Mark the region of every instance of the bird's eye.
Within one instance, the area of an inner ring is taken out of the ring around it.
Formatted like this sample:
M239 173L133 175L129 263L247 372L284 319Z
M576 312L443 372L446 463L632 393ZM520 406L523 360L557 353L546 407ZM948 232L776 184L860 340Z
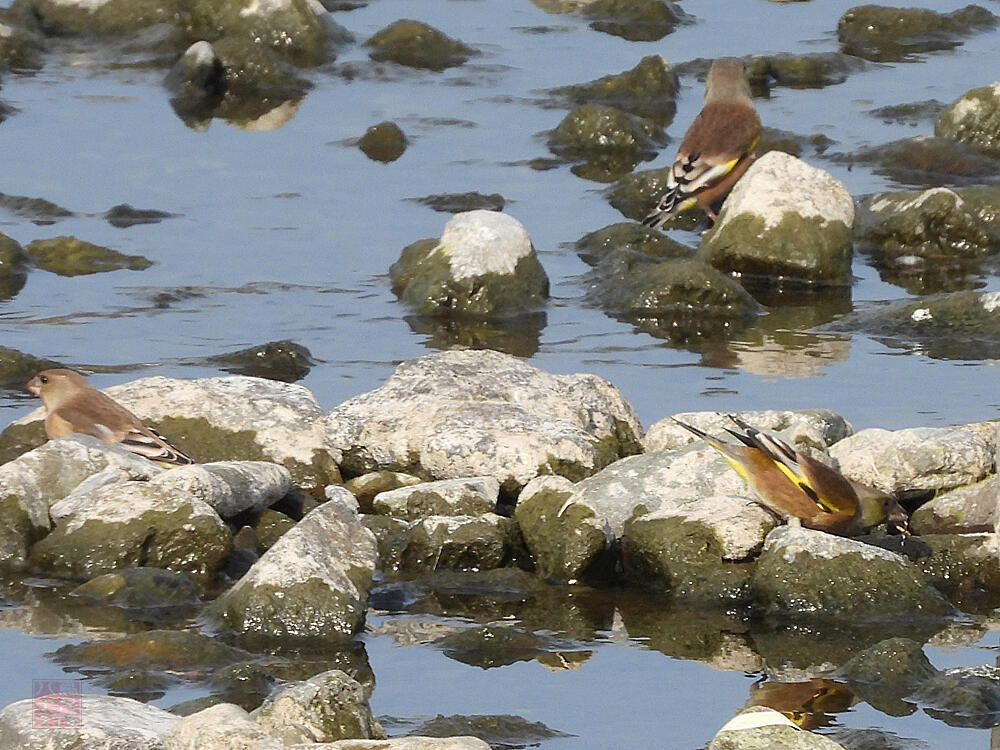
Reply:
M43 376L39 378L42 383L47 383L49 380L50 379L46 376Z

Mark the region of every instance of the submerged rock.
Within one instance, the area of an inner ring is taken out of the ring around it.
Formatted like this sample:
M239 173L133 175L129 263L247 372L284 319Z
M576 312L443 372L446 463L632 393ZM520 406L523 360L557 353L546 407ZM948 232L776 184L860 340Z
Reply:
M979 31L994 28L998 21L996 16L981 6L970 5L950 13L939 13L929 9L864 5L849 9L838 22L838 38L846 53L874 61L887 62L913 59L916 53L953 48L962 45L962 38Z
M220 365L222 369L230 373L291 383L303 379L316 363L310 352L306 347L289 340L281 340L213 357L209 360Z
M160 568L139 567L123 569L95 577L73 590L70 595L136 612L141 618L165 616L174 617L179 611L189 616L201 602L196 585L184 574Z
M0 388L8 388L16 390L22 390L29 379L42 370L61 367L62 365L52 360L42 358L0 345ZM0 454L0 464L4 463L6 458ZM3 270L3 261L0 259L0 275ZM4 283L0 279L0 287Z
M25 250L28 257L33 265L56 274L70 277L125 269L141 271L151 266L153 262L143 257L126 255L113 250L70 237L59 237L47 240L37 240L29 243Z
M591 28L632 41L657 41L672 32L675 27L686 20L687 16L679 6L667 0L594 0L583 5L581 12L586 18L591 19Z
M699 249L699 256L721 270L772 285L786 283L809 286L846 286L851 284L852 228L854 220L854 202L844 185L827 173L786 154L771 151L757 160L747 171L727 198L714 227Z
M934 130L936 136L948 138L969 144L995 157L1000 157L1000 81L991 85L972 89L964 94L946 108L937 121Z
M575 105L603 105L654 121L665 128L672 120L676 111L676 97L680 87L677 75L667 61L658 55L650 55L642 59L633 69L585 83L571 85L553 89L548 92L557 102L565 102Z
M553 153L566 160L581 160L595 162L602 160L623 165L616 176L620 176L631 170L639 160L648 160L654 158L658 149L668 141L663 130L652 121L602 104L583 104L573 109L548 136L548 147Z
M495 193L485 195L474 191L466 193L446 193L429 195L419 198L406 199L428 206L435 211L454 214L476 210L502 211L505 207L507 202L502 195Z
M411 733L418 736L447 738L457 736L473 736L490 743L494 747L529 747L551 738L573 736L548 727L540 722L531 722L519 716L511 715L457 715L447 716L440 715L424 722Z
M846 154L834 154L829 158L851 165L856 163L873 165L875 173L905 185L936 187L943 185L962 185L980 183L995 179L1000 163L965 144L946 138L927 136L916 136L869 148L861 148Z
M386 163L397 160L405 151L407 144L407 140L402 130L395 123L387 121L369 127L359 141L359 147L366 156L375 161Z
M694 254L694 250L672 239L658 230L652 229L633 222L620 222L586 234L574 244L580 258L589 265L596 266L619 250L632 250L657 259L688 258Z
M794 88L819 88L843 83L850 74L868 69L869 65L856 57L833 52L828 53L786 54L755 56L746 63L746 75L752 87L788 86Z
M347 642L363 625L373 574L378 564L375 537L362 525L352 505L353 498L346 490L338 489L331 500L318 507L278 540L235 585L220 596L212 606L211 614L251 642L289 645L302 641Z
M391 61L405 66L440 71L450 67L460 66L476 53L472 48L457 40L422 22L402 18L375 34L364 45L373 48L369 55L375 61Z
M357 475L384 468L436 479L491 475L501 482L501 491L512 495L537 474L557 473L579 480L621 456L637 451L641 429L632 408L610 384L594 375L551 375L513 357L490 351L452 351L432 354L401 364L381 388L354 398L333 409L325 421L330 441L343 455L344 470Z
M22 289L26 281L27 269L29 259L21 245L6 235L0 232L0 300L12 298Z
M400 259L389 269L394 291L421 314L443 316L463 315L490 318L514 315L537 309L548 298L548 280L524 227L512 216L495 212L478 210L455 215L447 223L440 239L420 241L404 249Z

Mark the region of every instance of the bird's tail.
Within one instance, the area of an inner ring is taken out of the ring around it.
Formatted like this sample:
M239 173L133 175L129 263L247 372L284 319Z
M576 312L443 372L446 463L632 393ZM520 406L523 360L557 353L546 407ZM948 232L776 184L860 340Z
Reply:
M679 185L667 191L660 199L655 208L651 211L642 219L640 223L651 228L656 228L662 225L673 215L678 212L678 204L681 197Z

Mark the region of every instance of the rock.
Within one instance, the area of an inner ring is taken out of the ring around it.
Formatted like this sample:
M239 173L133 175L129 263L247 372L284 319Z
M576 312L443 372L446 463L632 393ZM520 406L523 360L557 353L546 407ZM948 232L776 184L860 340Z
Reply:
M87 493L77 494L54 505L55 528L31 548L30 559L32 564L54 575L66 577L91 577L124 567L151 566L186 573L197 579L206 579L222 567L229 555L231 547L231 533L211 507L180 489L159 487L150 481L125 481L99 487Z
M160 24L172 24L181 7L177 0L136 0L132 2L112 2L108 1L90 4L83 4L69 0L19 0L11 6L14 13L30 13L46 34L57 36L71 34L107 34L118 35L142 30Z
M38 358L26 353L0 345L0 388L17 389L22 389L27 381L42 370L61 367L61 365L53 360ZM0 259L0 274L2 274L4 260ZM0 464L5 462L4 456L0 456Z
M344 483L344 488L354 494L363 513L371 513L373 509L373 500L378 494L403 487L407 487L419 484L423 482L420 478L409 474L385 470L371 472L355 477Z
M442 738L432 737L406 736L389 739L379 740L345 740L327 744L320 747L314 744L299 744L288 746L288 750L490 750L490 745L475 737L467 737L463 736Z
M138 209L126 203L113 206L103 214L103 218L110 224L117 228L126 228L137 225L158 223L164 219L176 217L179 215L155 209Z
M366 156L375 161L387 163L397 160L405 151L407 144L407 140L402 130L394 122L382 122L368 128L359 141L359 147Z
M464 64L476 52L465 44L449 37L433 27L418 21L402 19L379 31L366 42L365 46L373 48L369 55L375 61L391 61L405 66L439 71Z
M580 105L584 104L603 105L651 120L664 127L670 124L676 111L676 97L680 87L677 75L666 60L658 55L650 55L642 59L633 69L585 83L566 86L550 90L549 94L558 102L565 102L571 105Z
M353 507L353 495L339 488L329 501L318 507L278 540L253 566L247 574L216 600L210 613L251 642L288 644L301 641L346 642L360 629L364 621L368 594L378 559L375 538L361 523Z
M444 480L424 483L383 492L376 496L373 503L374 512L413 521L428 516L457 516L462 515L477 516L495 511L499 492L499 483L494 477L475 477L467 479Z
M949 604L929 587L921 571L899 555L858 541L800 527L782 526L769 533L749 585L753 597L764 613L802 619L845 619L853 622L904 617L943 617L953 612Z
M641 160L651 160L667 141L666 133L653 121L600 104L583 104L573 109L548 136L548 146L550 151L566 161L598 162L615 179L627 173Z
M152 265L151 261L141 256L129 256L110 249L82 241L72 237L59 237L48 240L36 240L28 244L25 250L28 257L35 266L62 276L68 277L113 271L121 269L144 270Z
M151 483L167 492L187 494L208 504L223 518L228 520L245 511L260 512L281 499L291 488L291 478L287 469L274 463L255 461L231 461L183 466L157 476Z
M124 480L148 479L164 471L159 466L120 447L109 445L89 436L78 435L52 441L0 466L0 550L0 567L10 571L22 570L27 563L28 547L51 529L50 507L72 493L83 483L95 486Z
M996 26L997 18L986 9L972 4L947 14L921 8L907 8L864 5L849 9L838 22L838 38L846 53L874 61L885 62L914 59L914 53L953 48L962 44L961 38Z
M188 576L169 570L147 567L127 568L93 578L72 591L73 596L114 606L136 613L140 619L155 619L177 617L179 613L189 617L201 603L197 588Z
M581 260L592 266L600 266L603 260L622 250L637 252L655 259L688 258L693 255L694 250L676 241L659 231L631 222L623 222L614 224L584 235L574 245Z
M339 481L338 454L332 453L321 420L323 413L314 396L303 386L250 377L228 376L186 380L158 377L144 378L108 388L105 392L200 462L223 461L269 461L285 466L297 486L320 494L324 486ZM40 407L11 425L28 425L45 417Z
M161 750L163 739L180 719L167 711L127 698L81 693L62 693L18 701L0 709L0 746L7 748L49 748L56 750L75 748L82 750L102 748L127 748L131 750Z
M372 715L363 686L341 670L331 670L317 675L305 681L283 685L274 691L253 714L256 723L270 735L281 740L282 747L296 743L334 742L343 739L385 739L385 733Z
M656 169L635 171L619 180L607 189L606 194L610 204L628 218L639 221L645 216L666 190L670 167ZM702 219L694 214L700 212L682 212L671 220L664 228L694 230Z
M226 69L214 48L208 41L200 40L191 45L180 57L165 78L164 85L172 93L171 104L183 119L197 119L210 117L214 109L220 104L228 86Z
M994 474L980 482L948 491L937 495L930 501L922 505L910 516L910 528L914 533L922 536L928 534L964 534L995 531L997 507L997 499L1000 495L1000 478Z
M445 738L459 736L473 736L489 742L493 746L511 747L515 745L526 747L538 744L547 739L572 736L563 732L552 729L540 722L530 722L520 716L512 715L461 715L446 716L440 715L424 722L413 731L413 735Z
M875 173L905 185L935 187L984 183L995 179L998 168L997 161L977 151L970 146L950 139L922 135L903 139L872 147L857 149L848 153L829 155L832 160L850 165L861 164L871 164Z
M209 361L216 363L224 370L231 373L291 383L303 379L316 363L308 349L290 340L276 341L230 353L211 357Z
M657 41L672 32L675 27L686 20L687 16L679 6L666 0L594 0L583 5L581 11L586 18L591 19L591 28L632 41Z
M510 215L479 210L454 215L447 223L439 241L422 241L406 248L399 259L390 269L393 290L404 300L424 315L500 317L527 312L543 305L548 296L548 280L524 227Z
M868 111L869 114L880 119L887 124L907 124L914 126L927 122L936 122L940 115L945 110L945 104L935 99L921 101L881 107Z
M937 264L951 260L973 260L993 254L1000 248L1000 228L996 227L992 216L984 216L975 203L963 200L962 191L939 187L917 193L897 192L880 194L865 200L860 211L856 234L860 241L874 250L878 266L904 265L911 269L915 266Z
M295 521L287 515L274 510L265 510L260 516L255 527L257 539L257 544L261 550L266 551L279 539L296 525Z
M746 75L752 87L788 86L794 88L819 88L843 83L850 74L866 70L872 66L854 56L833 52L824 53L784 54L755 56L746 63Z
M756 320L762 309L749 293L738 283L701 260L681 258L660 261L633 250L614 250L585 276L588 302L599 307L612 317L630 322L640 330L653 336L666 339L678 346L701 346L706 341L731 338Z
M794 411L771 410L728 412L758 429L779 432L783 438L800 450L812 451L816 449L823 450L853 433L853 427L840 415L825 409L807 409ZM644 448L646 452L673 450L698 441L693 435L670 418L665 418L651 425L644 438ZM719 434L733 425L726 416L717 412L689 412L674 415L677 419L711 434Z
M980 481L993 469L993 451L974 434L960 428L933 428L927 427L892 431L873 428L863 430L839 442L831 448L831 453L839 462L842 473L850 479L891 492L922 489L947 490Z
M992 666L978 666L942 670L923 683L912 697L920 704L928 715L951 726L972 727L980 729L989 729L995 726L1000 712L1000 669Z
M269 735L267 731L252 720L246 710L230 703L221 703L187 716L176 723L164 739L163 750L229 750L236 747L258 750L283 750L285 745Z
M769 152L754 162L730 193L708 238L702 242L698 255L721 271L765 279L770 283L788 282L810 286L847 286L851 284L852 229L854 218L854 202L844 185L827 173L781 152Z
M934 131L936 136L953 139L973 146L993 156L1000 156L1000 81L988 86L980 87L968 91L947 107L936 122Z
M9 299L15 296L25 284L27 272L28 257L19 243L0 232L0 299ZM3 351L15 351L5 349Z
M889 346L920 351L922 356L940 359L957 359L979 361L1000 357L1000 293L965 291L916 300L907 300L870 309L861 309L819 329L823 331L840 331L865 332Z
M502 211L506 205L506 201L502 195L495 193L485 195L476 191L465 193L443 193L408 199L429 207L434 211L454 214L476 210Z
M502 567L513 555L520 543L520 537L516 521L491 513L478 516L430 516L414 521L408 531L407 540L399 564L400 569L411 572L441 570L478 571Z
M36 70L42 67L43 44L36 34L30 32L23 28L0 22L0 66L8 70Z
M826 737L803 730L782 713L766 707L750 707L742 711L735 717L724 725L708 744L706 750L754 750L768 748L782 748L782 750L845 750L843 746Z
M438 479L493 475L501 484L501 492L514 494L535 475L555 473L579 480L620 457L637 451L641 429L632 408L615 388L594 375L554 376L515 358L492 351L450 351L427 355L401 364L381 388L341 403L325 420L330 441L343 455L344 469L357 475L383 468Z
M931 583L952 601L959 605L967 604L972 609L978 608L984 600L989 602L1000 585L1000 571L997 566L996 540L993 532L974 534L928 534L919 538L931 548L931 554L917 560L917 564Z

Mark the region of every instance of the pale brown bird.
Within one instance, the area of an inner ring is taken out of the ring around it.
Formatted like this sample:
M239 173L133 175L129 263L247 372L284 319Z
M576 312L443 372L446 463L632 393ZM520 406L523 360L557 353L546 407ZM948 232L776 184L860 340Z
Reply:
M195 462L144 424L131 412L100 391L93 388L80 374L68 369L50 369L41 372L29 381L24 388L29 392L40 397L46 410L45 426L47 437L53 439L76 433L91 435L107 443L120 445L130 451L165 466L191 464Z
M760 432L733 415L728 417L740 430L726 430L742 444L725 443L692 426L675 419L673 421L699 437L720 453L731 467L743 478L761 504L785 521L795 517L806 527L844 536L856 535L885 520L902 533L907 534L908 515L891 495L848 479L834 469L800 452L776 436Z
M708 74L703 108L687 130L668 175L667 191L641 223L654 228L660 226L672 216L697 207L704 211L714 224L717 218L712 206L726 196L756 158L755 150L760 139L762 130L761 122L754 108L742 61L735 58L720 58L714 61Z

